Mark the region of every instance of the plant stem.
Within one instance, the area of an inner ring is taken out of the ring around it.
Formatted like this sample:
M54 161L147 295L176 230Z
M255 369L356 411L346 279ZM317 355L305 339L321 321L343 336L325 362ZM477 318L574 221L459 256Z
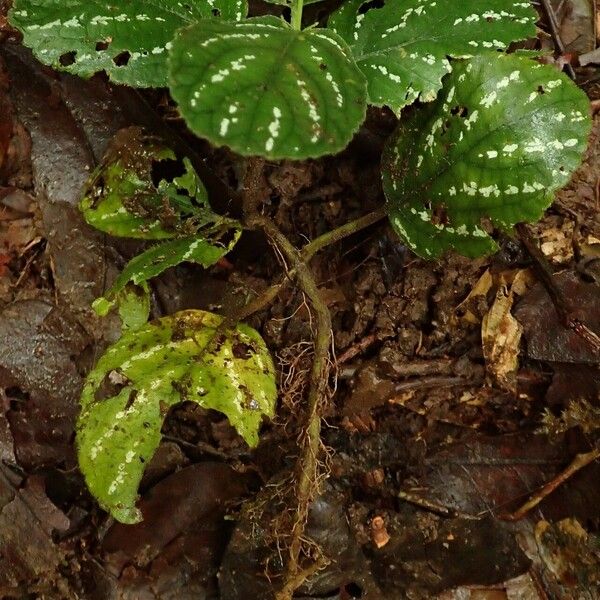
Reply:
M383 219L386 215L385 208L381 207L363 216L319 236L307 244L301 251L302 258L305 262L309 262L314 255L320 250L345 238Z
M303 0L292 0L291 11L291 25L293 29L300 31L301 29L302 22Z
M385 217L385 210L383 206L367 214L319 236L304 246L300 252L300 257L307 265L317 252L354 234L376 223ZM239 310L231 319L237 322L245 319L268 306L295 276L296 272L292 267L279 281L268 288L258 296Z
M290 600L294 590L289 588L300 586L297 576L302 569L300 562L303 534L311 502L317 490L318 474L318 459L321 448L321 413L326 400L329 383L329 354L332 337L331 315L320 295L314 277L298 251L272 221L260 215L254 215L248 219L247 224L263 231L283 254L295 271L299 286L308 298L316 317L316 326L314 340L314 358L310 378L307 412L307 424L300 441L301 447L296 469L296 489L297 505L296 518L292 527L288 561L284 578L284 588L277 596L277 600Z

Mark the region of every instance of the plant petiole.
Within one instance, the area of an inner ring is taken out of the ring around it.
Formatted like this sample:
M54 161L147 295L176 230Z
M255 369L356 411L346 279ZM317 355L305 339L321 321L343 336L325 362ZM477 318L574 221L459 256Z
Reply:
M302 27L302 18L303 4L303 0L292 0L291 9L291 25L293 29L300 31Z

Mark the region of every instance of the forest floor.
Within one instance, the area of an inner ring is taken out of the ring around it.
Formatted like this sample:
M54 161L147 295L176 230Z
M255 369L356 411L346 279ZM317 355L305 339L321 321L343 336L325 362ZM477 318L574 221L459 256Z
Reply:
M504 240L497 255L472 261L452 254L437 262L422 261L405 248L383 221L318 253L310 263L322 298L331 313L335 346L332 391L323 419L324 478L311 508L305 534L323 567L304 582L295 597L307 600L393 599L599 599L600 595L600 466L597 460L600 390L598 355L584 338L563 326L534 261L518 238ZM280 394L276 419L264 425L259 446L251 451L222 415L190 403L177 406L166 419L161 446L148 467L141 487L144 522L131 527L112 521L89 496L74 455L74 427L82 381L99 354L119 336L118 318L98 318L90 307L130 257L140 250L140 243L113 239L86 226L77 207L83 185L114 134L123 127L148 123L147 104L183 136L187 135L163 92L148 93L138 107L97 77L88 82L44 68L8 34L0 48L0 598L175 599L267 600L273 597L287 534L280 516L295 507L284 486L296 460L313 349L313 320L306 299L292 282L269 307L248 320L263 336L276 361ZM266 213L296 247L383 204L379 172L380 149L397 122L390 112L374 110L344 153L317 161L266 163L255 183ZM531 233L554 272L554 282L575 318L600 333L600 119L597 115L584 163ZM261 234L250 231L226 259L207 271L187 264L168 271L153 283L153 317L197 307L230 314L278 280L285 268ZM226 150L217 150L189 136L188 140L216 175L236 189L242 184L243 161ZM593 101L600 98L599 68L578 70L579 80ZM517 512L528 498L557 476L556 488L528 511ZM564 472L581 455L582 468Z

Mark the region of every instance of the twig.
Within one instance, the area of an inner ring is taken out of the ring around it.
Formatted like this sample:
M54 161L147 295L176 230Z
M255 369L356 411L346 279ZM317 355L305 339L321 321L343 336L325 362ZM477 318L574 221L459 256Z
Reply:
M566 328L570 329L587 342L596 354L600 354L600 337L577 318L573 316L573 308L565 297L562 291L555 282L552 269L548 261L532 237L527 227L524 223L520 223L515 226L521 240L529 253L534 260L536 270L542 281L552 301L558 315Z
M509 521L518 521L534 508L549 495L581 469L594 461L600 457L600 447L589 452L576 455L572 462L560 473L546 484L529 498L522 506L512 513L505 514L500 516L501 519Z
M351 360L356 356L361 353L375 343L378 339L377 334L370 334L362 339L357 343L348 348L343 354L338 357L337 362L338 365L341 365Z
M436 514L439 516L447 518L456 518L458 517L466 519L475 520L479 518L445 506L437 502L429 500L410 492L399 490L396 494L399 499L419 507L423 510Z
M559 25L553 8L550 0L542 0L542 4L547 16L549 22L551 34L554 43L557 51L562 55L565 54L565 47L560 36ZM571 79L576 80L576 74L573 67L570 63L566 62L565 65L567 73Z

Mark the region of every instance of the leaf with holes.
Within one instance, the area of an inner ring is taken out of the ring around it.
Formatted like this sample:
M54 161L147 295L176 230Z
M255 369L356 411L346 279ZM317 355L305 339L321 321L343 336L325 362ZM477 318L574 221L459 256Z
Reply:
M218 16L224 19L239 20L247 15L247 0L188 0L184 2L173 0L135 0L117 3L108 3L95 0L16 0L9 14L9 22L23 33L25 45L31 48L40 61L57 69L63 69L85 78L104 70L113 81L139 87L163 87L167 85L166 55L176 30L204 18Z
M144 469L159 444L162 424L170 407L186 400L223 413L249 445L254 446L258 440L258 432L263 416L274 416L276 393L274 365L262 338L255 330L243 324L232 327L223 327L223 317L203 311L189 310L166 317L129 332L107 350L87 377L81 397L81 411L77 426L77 444L79 464L90 490L102 506L121 522L134 523L142 518L136 506L137 491Z
M222 218L211 210L205 188L189 160L178 161L173 151L159 142L156 138L144 135L140 127L131 127L119 131L111 142L100 165L96 168L86 186L80 208L86 221L95 228L114 236L152 240L191 235L206 225L219 222Z
M348 48L337 35L322 29L295 30L282 20L270 16L237 23L208 20L183 30L175 38L170 54L170 72L171 90L182 114L193 131L217 145L226 145L242 155L261 155L272 159L291 158L301 159L338 152L346 146L365 117L366 105L366 81L352 60Z
M112 141L102 162L92 175L87 185L80 207L87 222L94 227L111 235L150 240L169 240L153 246L130 261L109 290L93 304L99 314L106 314L116 301L121 305L122 292L129 281L140 285L171 267L185 261L197 263L205 267L213 265L235 245L241 234L241 226L238 221L216 214L209 206L206 190L188 159L178 161L173 151L158 142L155 138L144 135L139 127L120 130Z
M441 78L452 69L447 57L465 58L490 49L505 49L510 42L535 36L537 15L529 1L501 0L463 0L452 2L437 0L387 0L382 8L373 9L360 13L369 0L348 0L329 19L329 27L340 35L350 45L357 63L368 79L369 104L389 107L397 113L405 106L419 99L425 103L434 100L441 86Z
M438 256L450 248L468 256L476 256L496 250L496 245L485 231L492 225L508 231L516 222L537 220L552 200L555 190L565 185L581 160L591 127L588 98L572 81L552 67L539 64L523 57L491 53L455 63L436 102L418 110L401 123L385 149L382 167L383 182L391 222L395 230L417 254L429 258Z

